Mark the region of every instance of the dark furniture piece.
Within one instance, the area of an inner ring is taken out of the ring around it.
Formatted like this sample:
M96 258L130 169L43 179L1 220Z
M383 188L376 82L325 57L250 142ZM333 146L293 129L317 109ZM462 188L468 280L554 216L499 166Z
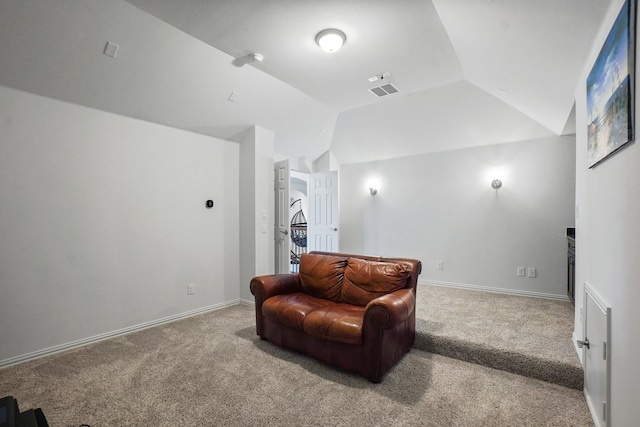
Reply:
M306 354L335 367L361 375L373 382L380 382L384 374L395 365L412 346L415 339L415 301L417 278L421 271L421 262L413 259L389 258L322 252L302 253L299 273L260 276L252 279L250 289L255 298L256 322L256 332L261 338L283 347Z
M13 396L6 396L0 400L0 427L48 427L48 424L44 415L44 414L40 408L27 410L23 412L20 412L17 401Z
M575 303L575 228L567 228L567 241L568 245L567 260L567 289L568 295L574 305Z

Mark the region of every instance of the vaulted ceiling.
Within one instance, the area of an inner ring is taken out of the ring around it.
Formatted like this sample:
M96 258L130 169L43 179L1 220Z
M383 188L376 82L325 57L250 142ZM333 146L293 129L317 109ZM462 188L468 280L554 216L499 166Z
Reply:
M330 149L342 163L363 161L576 132L573 121L574 92L598 30L611 2L599 0L288 0L138 0L26 2L18 0L0 2L0 84L86 106L229 139L253 123L276 131L276 149L280 155L312 160ZM328 55L315 44L315 35L325 28L338 28L346 34L348 40L341 51ZM367 90L381 83L367 80L384 73L400 92L379 99ZM116 59L102 55L107 40L120 45ZM248 56L257 51L265 57L261 63L253 63Z

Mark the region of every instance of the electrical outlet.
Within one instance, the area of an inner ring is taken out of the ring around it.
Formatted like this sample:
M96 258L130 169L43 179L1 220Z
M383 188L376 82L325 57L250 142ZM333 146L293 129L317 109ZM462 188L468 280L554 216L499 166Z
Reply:
M187 287L187 294L189 295L193 295L195 292L195 284L188 284Z
M536 268L528 268L528 277L531 278L536 278L537 276L537 272Z
M438 261L437 264L437 270L443 270L443 261Z
M525 272L525 267L517 267L517 276L520 277L525 277L526 273Z

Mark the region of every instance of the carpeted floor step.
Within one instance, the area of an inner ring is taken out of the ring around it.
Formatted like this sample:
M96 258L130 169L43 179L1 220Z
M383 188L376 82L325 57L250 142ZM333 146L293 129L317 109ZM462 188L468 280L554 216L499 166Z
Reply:
M571 338L573 330L573 306L567 301L545 299L420 284L418 290L415 348L425 351L513 373L579 390L583 388L583 370L572 344Z
M417 331L414 348L436 354L509 372L575 389L582 390L583 386L583 371L581 367L574 364L555 360L551 360L483 345L466 341L461 341L454 338L431 335L425 332Z

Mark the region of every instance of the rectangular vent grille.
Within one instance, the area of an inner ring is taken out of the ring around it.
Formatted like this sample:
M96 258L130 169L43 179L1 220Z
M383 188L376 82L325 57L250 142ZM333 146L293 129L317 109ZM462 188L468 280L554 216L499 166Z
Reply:
M379 97L381 97L398 92L398 90L393 84L389 83L383 85L372 88L369 89L370 92Z

